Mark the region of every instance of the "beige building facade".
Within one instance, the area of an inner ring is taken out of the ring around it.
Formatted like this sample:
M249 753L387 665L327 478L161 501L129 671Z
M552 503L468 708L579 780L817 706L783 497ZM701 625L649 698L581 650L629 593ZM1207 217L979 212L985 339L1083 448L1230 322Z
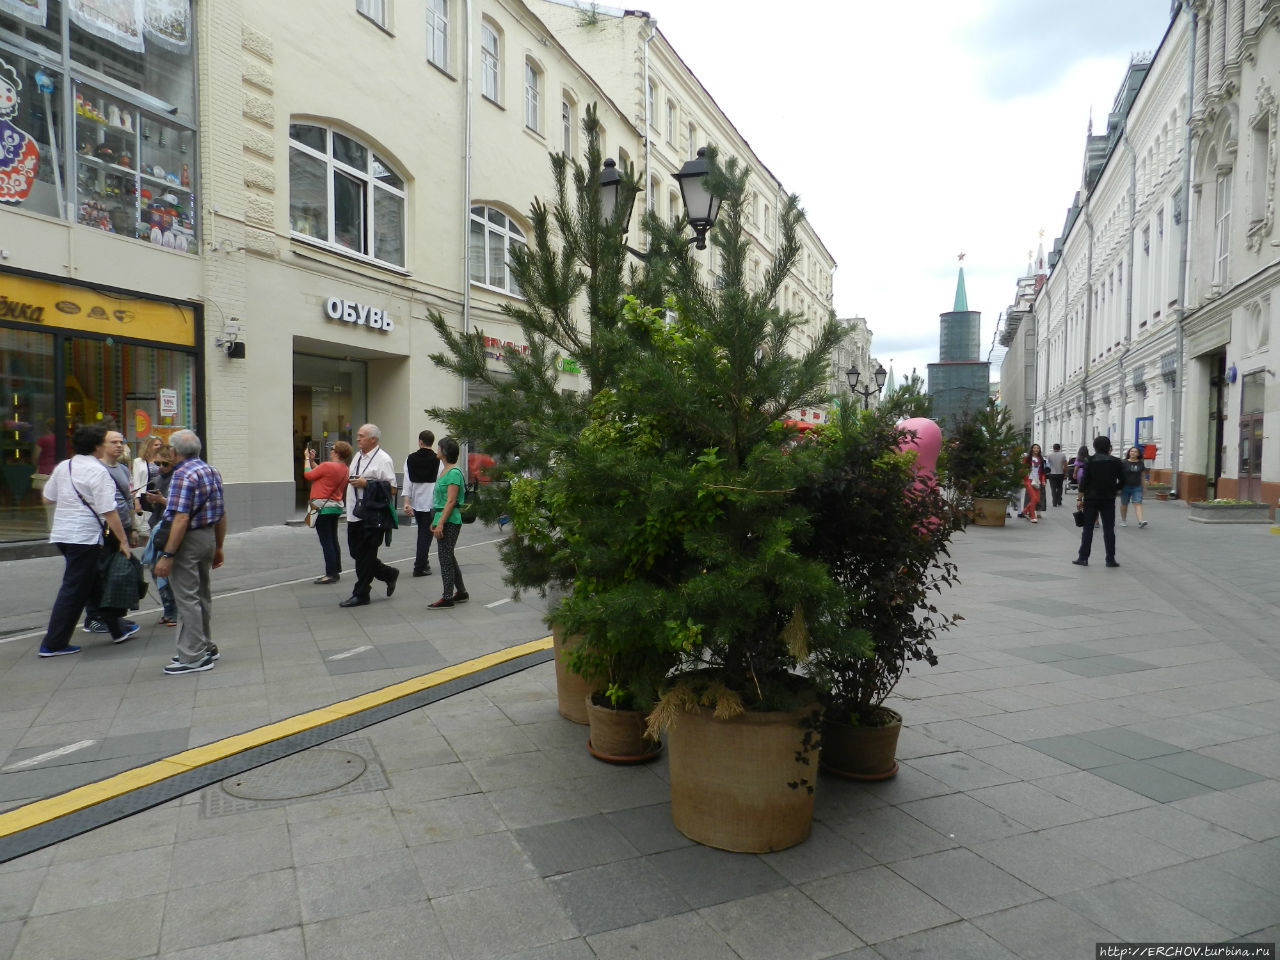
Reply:
M116 50L130 39L77 16L70 0L48 0L43 24L0 10L0 56L22 87L14 125L33 134L40 171L25 195L0 205L0 304L3 385L12 396L0 506L0 542L39 540L47 526L38 490L76 423L95 419L119 426L133 446L185 426L196 427L224 477L233 530L283 521L304 501L300 451L352 439L361 422L376 422L397 465L429 422L425 409L464 402L463 384L436 369L427 356L443 347L427 318L437 311L455 328L481 331L490 340L492 364L523 345L501 308L519 297L506 266L509 250L529 235L525 211L552 188L550 153L582 150L581 113L594 102L612 141L638 153L639 133L525 4L503 0L326 3L323 17L309 4L210 0L190 5L185 49L174 52L142 22L133 51ZM563 386L577 388L577 373L565 371ZM186 79L159 84L166 72Z

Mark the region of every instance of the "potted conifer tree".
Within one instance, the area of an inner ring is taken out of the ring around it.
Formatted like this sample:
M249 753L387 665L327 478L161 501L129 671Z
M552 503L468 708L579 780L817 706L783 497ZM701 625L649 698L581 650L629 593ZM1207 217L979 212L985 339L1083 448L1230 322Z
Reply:
M621 314L627 297L651 306L661 303L670 274L669 256L660 236L651 242L647 261L629 266L625 242L627 216L641 187L630 164L619 171L618 198L611 216L603 215L597 177L603 166L598 115L594 103L586 108L582 127L587 146L582 161L555 153L551 159L555 195L550 205L536 200L529 211L529 245L510 249L510 268L522 294L522 301L504 304L504 313L520 327L528 352L508 352L502 370L490 364L480 328L463 335L435 311L429 318L447 350L430 356L437 367L486 388L479 399L465 407L431 409L428 414L496 458L485 498L480 501L477 513L488 523L504 515L512 518L512 534L498 546L508 583L515 591L534 590L551 595L549 614L554 635L559 708L564 717L586 724L585 696L593 687L568 666L574 638L554 616L559 600L575 579L574 558L567 549L556 505L543 482L567 456L575 438L588 422L591 400L614 380L618 353L630 349ZM586 390L564 391L559 370L565 360L583 373Z
M1020 458L1022 444L1008 411L989 398L984 408L965 418L957 426L945 452L946 476L951 485L958 506L962 511L971 515L974 523L981 526L1003 526L1010 497L1021 485L1022 470Z
M824 400L830 352L842 334L830 319L796 352L800 318L777 306L777 293L796 262L802 214L794 197L782 207L778 255L758 285L749 285L745 269L749 242L741 224L746 175L732 159L723 170L713 163L712 191L724 201L714 236L719 275L708 279L675 235L669 239L676 274L664 310L633 301L624 312L633 346L619 361L615 386L593 398L591 421L550 479L576 572L573 591L558 610L567 629L581 634L582 660L610 651L624 636L672 656L675 666L650 717L650 732L667 731L674 825L687 835L709 845L742 852L781 849L807 837L812 815L820 707L814 685L796 672L812 656L810 622L837 593L823 563L794 549L816 518L794 495L806 472L805 444L788 449L796 433L783 423L789 412Z

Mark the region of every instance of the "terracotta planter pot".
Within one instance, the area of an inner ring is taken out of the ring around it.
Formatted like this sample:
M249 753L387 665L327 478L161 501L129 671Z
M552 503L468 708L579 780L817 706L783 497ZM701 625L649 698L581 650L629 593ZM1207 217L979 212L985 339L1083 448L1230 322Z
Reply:
M662 750L662 744L645 738L646 712L638 710L618 710L592 702L592 695L585 697L585 709L589 719L590 731L588 750L593 757L608 763L625 764L643 763L656 758Z
M896 748L902 724L902 716L895 711L882 706L881 710L892 718L890 723L882 726L858 726L829 719L824 720L820 764L822 769L837 776L855 780L882 780L890 778L897 774Z
M1001 499L974 497L973 502L973 524L981 526L1005 526L1007 498Z
M680 714L667 731L673 823L680 832L699 843L729 851L760 853L792 847L809 837L813 811L816 759L805 749L806 723L817 724L817 705L790 712L749 712L727 720L715 719L710 708Z
M557 690L558 710L563 717L579 724L588 724L588 718L585 706L585 700L594 690L586 679L570 670L565 662L568 652L572 650L577 641L577 637L564 637L562 629L556 623L553 627L553 651Z

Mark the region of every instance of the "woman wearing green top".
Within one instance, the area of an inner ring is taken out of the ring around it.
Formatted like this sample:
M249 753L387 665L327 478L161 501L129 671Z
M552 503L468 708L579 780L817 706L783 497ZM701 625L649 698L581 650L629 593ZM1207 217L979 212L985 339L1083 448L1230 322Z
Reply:
M428 605L428 609L443 609L469 599L453 552L461 529L462 520L459 508L465 501L465 480L457 466L460 450L458 442L451 437L443 437L436 446L442 464L434 488L434 513L432 533L438 542L438 556L443 584L443 594L440 599Z

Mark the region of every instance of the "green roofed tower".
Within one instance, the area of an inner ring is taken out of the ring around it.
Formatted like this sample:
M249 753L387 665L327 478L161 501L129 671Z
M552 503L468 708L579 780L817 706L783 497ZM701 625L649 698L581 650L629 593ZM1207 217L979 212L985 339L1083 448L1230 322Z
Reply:
M962 265L958 273L953 310L940 314L940 339L939 362L928 365L928 391L933 401L934 417L945 431L952 429L965 416L984 407L989 393L989 363L980 359L981 313L968 308L964 271Z

